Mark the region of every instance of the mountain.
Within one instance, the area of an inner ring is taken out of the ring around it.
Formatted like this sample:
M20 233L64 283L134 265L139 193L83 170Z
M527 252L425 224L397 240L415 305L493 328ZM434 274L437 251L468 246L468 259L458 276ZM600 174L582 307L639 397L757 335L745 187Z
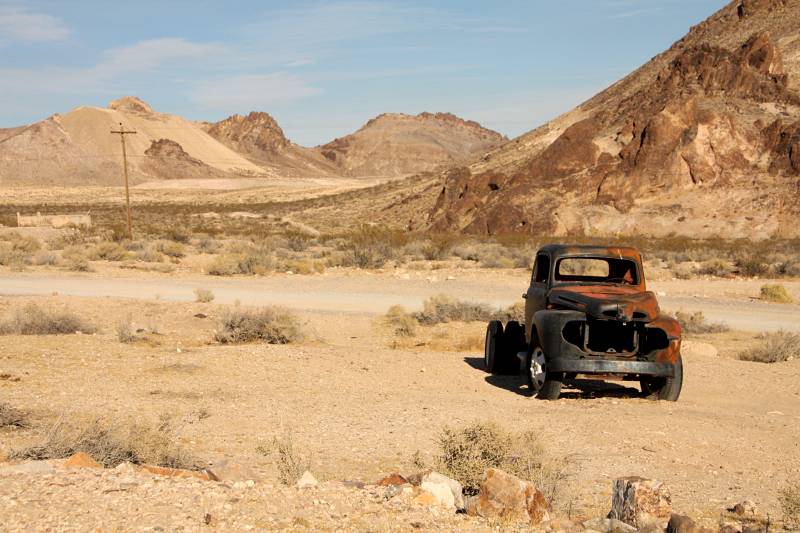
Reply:
M345 176L402 176L435 170L461 163L505 143L507 139L499 133L485 128L473 121L467 121L448 113L430 113L424 112L415 116L395 113L382 114L370 120L355 133L335 140L320 147L322 155L334 164Z
M289 141L285 136L283 131L273 117L263 112L252 112L245 116L236 114L216 123L202 123L201 126L207 133L220 142L258 165L289 176L296 175L338 175L338 170L332 163L322 156L319 150L303 147Z
M138 97L126 96L111 102L107 108L79 107L63 115L55 115L28 126L0 129L0 185L33 186L118 185L122 176L120 136L111 134L121 123L136 134L125 136L132 183L184 179L216 179L256 177L307 178L375 177L390 178L422 172L461 162L505 141L501 135L449 114L383 115L371 120L357 132L320 147L308 148L300 146L287 139L277 122L267 113L253 112L245 116L234 115L216 123L196 122L174 115L156 112Z
M431 229L493 234L510 232L556 235L620 235L631 234L741 237L800 236L800 43L800 0L736 0L696 26L669 49L575 109L463 166L450 169L443 177L443 185L430 215Z

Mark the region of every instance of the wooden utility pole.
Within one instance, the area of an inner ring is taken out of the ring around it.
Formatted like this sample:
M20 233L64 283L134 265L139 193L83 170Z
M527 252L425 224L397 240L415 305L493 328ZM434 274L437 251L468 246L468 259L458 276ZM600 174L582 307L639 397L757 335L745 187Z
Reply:
M129 185L126 150L125 135L130 134L135 134L138 132L131 130L125 130L122 123L120 122L118 131L112 130L111 133L120 135L122 150L125 187L127 224L128 235L129 239L133 240L130 202L129 189Z

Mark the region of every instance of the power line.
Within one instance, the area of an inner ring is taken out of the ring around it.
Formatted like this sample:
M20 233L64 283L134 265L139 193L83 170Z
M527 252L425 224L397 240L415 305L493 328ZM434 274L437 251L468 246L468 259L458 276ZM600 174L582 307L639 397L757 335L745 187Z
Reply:
M124 175L125 184L126 204L127 226L129 239L133 240L131 217L130 199L129 192L129 185L126 148L125 139L125 135L137 134L137 132L133 130L127 130L126 131L121 121L119 124L119 130L112 130L110 134L119 134L120 136L122 150Z

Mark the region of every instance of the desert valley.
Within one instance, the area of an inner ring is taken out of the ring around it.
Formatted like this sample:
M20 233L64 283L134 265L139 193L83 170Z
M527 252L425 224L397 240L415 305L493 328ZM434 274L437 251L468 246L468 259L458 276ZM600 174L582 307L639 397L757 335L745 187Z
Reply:
M351 133L310 148L291 141L269 110L244 110L216 123L190 120L131 95L117 97L105 107L81 106L27 125L0 128L0 531L27 530L547 531L796 532L800 521L800 0L735 0L695 26L667 50L573 109L513 139L446 111L379 114ZM678 402L652 400L638 381L568 380L558 401L539 401L522 375L485 372L485 334L489 320L523 321L527 287L538 248L551 242L636 247L642 252L647 288L682 328L683 388ZM132 226L127 228L119 125L125 128Z

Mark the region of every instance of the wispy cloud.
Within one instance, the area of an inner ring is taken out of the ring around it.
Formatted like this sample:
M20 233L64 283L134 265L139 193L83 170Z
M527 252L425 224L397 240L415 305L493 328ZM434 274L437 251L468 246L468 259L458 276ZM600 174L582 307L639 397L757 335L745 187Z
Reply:
M34 11L16 1L11 2L0 0L0 46L12 43L26 43L49 42L62 40L70 36L72 32L60 19L47 14Z
M228 77L202 82L191 94L191 100L207 109L229 111L233 109L266 109L273 105L291 102L312 96L321 92L321 90L308 84L305 80L291 74L280 72L262 75L245 75Z
M226 48L220 44L191 42L178 38L161 38L141 41L129 46L110 49L103 52L101 62L95 67L95 71L108 74L129 71L144 71L177 61L207 60L212 57L220 55L226 52Z

